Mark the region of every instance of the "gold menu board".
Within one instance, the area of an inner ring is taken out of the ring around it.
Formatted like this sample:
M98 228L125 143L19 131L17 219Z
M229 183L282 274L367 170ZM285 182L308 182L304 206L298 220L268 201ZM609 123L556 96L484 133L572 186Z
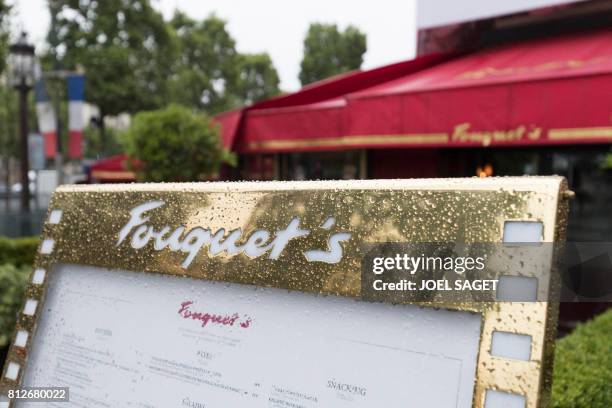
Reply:
M53 194L38 254L0 384L0 396L20 387L36 352L42 349L36 330L46 306L59 295L45 296L91 268L93 277L110 277L148 276L152 282L160 275L209 285L209 293L216 293L215 282L251 287L262 288L262 301L277 305L281 290L289 290L313 308L336 298L358 303L354 307L364 307L364 320L377 306L363 295L362 278L365 246L380 243L503 243L508 223L538 224L538 238L544 244L564 241L569 192L563 177L522 177L518 178L406 180L154 184L62 186ZM525 407L545 406L549 396L551 366L558 305L554 298L556 288L553 255L524 263L511 246L496 253L495 262L505 262L504 275L533 278L537 283L537 301L450 301L433 298L422 303L410 298L388 300L396 306L416 304L427 313L467 312L478 317L478 340L470 398L472 407L483 407L509 395ZM497 332L519 335L529 339L529 353L525 359L499 357L491 347ZM211 319L220 325L251 325L248 315ZM188 301L178 308L178 315L195 319ZM137 291L146 300L146 281ZM372 406L358 399L352 399L354 406ZM335 378L326 380L326 388L337 386ZM274 396L286 391L273 383ZM328 305L341 311L348 305Z

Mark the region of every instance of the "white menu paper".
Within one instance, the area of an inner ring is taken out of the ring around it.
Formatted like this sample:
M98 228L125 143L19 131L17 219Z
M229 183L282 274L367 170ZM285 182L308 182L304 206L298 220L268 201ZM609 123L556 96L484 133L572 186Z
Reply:
M46 403L48 407L221 408L345 408L471 407L480 332L480 314L360 301L351 299L145 273L118 271L75 265L60 265L53 270L23 382L23 386L64 386L70 388L70 402ZM19 407L41 407L40 403L20 402Z

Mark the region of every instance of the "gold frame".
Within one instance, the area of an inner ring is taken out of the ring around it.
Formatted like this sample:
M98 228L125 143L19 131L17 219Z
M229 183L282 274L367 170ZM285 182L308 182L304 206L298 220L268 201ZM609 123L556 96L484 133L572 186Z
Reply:
M33 300L39 305L31 315L20 314L0 382L0 396L19 386L34 335L39 311L43 303L49 274L55 264L68 263L266 286L319 294L360 298L361 244L376 242L501 242L504 220L540 221L543 225L543 242L564 242L570 192L562 177L517 177L515 178L339 181L319 182L272 182L100 185L59 187L52 197L39 251L26 292L26 301ZM552 296L558 285L552 273L554 255L538 268L516 267L517 275L537 277L548 302L429 302L426 306L481 313L482 325L472 407L484 408L486 391L492 389L525 396L526 408L548 406L558 303ZM192 228L201 225L215 230L240 228L245 234L262 228L272 232L285 227L291 218L299 216L301 225L315 232L287 245L284 254L277 259L250 258L245 255L212 257L200 252L188 268L181 268L181 255L167 250L155 251L150 244L138 250L128 245L117 245L117 233L130 218L129 210L149 200L164 200L164 207L151 214L148 223L159 230L163 226ZM305 250L324 248L330 232L319 228L328 216L335 217L337 229L351 232L352 238L343 244L344 253L341 262L309 264L300 254ZM490 352L492 333L499 330L532 336L531 361L513 360L492 356ZM17 331L28 333L25 348L15 344ZM7 377L8 365L20 367L14 380ZM41 270L45 273L43 282L34 282L40 279ZM313 273L304 273L306 267Z

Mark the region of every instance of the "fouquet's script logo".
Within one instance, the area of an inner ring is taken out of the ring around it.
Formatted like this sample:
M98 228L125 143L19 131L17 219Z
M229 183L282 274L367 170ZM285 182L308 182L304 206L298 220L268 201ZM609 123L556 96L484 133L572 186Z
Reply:
M190 300L181 303L178 314L185 319L195 320L201 322L201 327L205 327L208 325L233 326L235 325L245 329L250 327L252 320L248 315L241 316L237 313L229 314L225 315L221 314L212 314L207 312L193 311L191 308L194 302Z
M133 208L130 212L131 218L119 232L117 246L121 245L131 234L131 246L135 249L141 249L152 241L155 250L161 250L167 248L172 251L179 251L188 254L180 266L187 268L202 249L208 246L208 253L213 256L223 253L232 256L243 253L252 258L256 258L268 254L268 259L278 259L288 243L292 240L307 236L312 232L310 230L300 228L298 218L293 218L284 229L278 230L273 237L269 231L263 230L256 230L247 237L243 237L242 229L235 229L226 234L226 230L222 228L214 232L209 229L201 227L196 227L186 231L185 226L179 226L173 229L166 225L159 230L146 223L151 219L145 214L164 205L164 201L150 201ZM339 263L342 258L344 249L340 243L349 239L352 234L345 232L330 234L327 243L327 250L310 250L304 252L306 259L311 262ZM330 230L335 224L334 217L329 217L319 228ZM245 242L242 246L236 243L241 239Z

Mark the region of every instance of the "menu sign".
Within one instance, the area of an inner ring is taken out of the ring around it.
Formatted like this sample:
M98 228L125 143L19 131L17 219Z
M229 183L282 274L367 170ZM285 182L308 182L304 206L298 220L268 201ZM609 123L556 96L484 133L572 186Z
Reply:
M517 236L535 236L535 242L555 242L563 237L566 210L565 183L561 177L476 180L407 180L336 182L166 184L61 187L54 193L35 265L0 382L0 408L49 406L54 407L216 408L471 407L519 406L532 408L545 403L549 393L550 353L548 338L554 336L555 302L459 301L410 294L411 285L389 283L389 268L433 260L477 269L483 276L503 265L500 285L487 285L492 294L513 294L513 288L526 286L541 300L554 290L550 256L531 257L516 241ZM444 243L445 252L432 259L422 254L374 254L374 269L367 271L372 247L397 248L389 243ZM368 275L406 295L370 297L364 290ZM473 266L464 243L512 243L512 247L490 245ZM65 391L64 400L55 400L46 390L51 387Z
M410 305L371 304L338 297L325 297L282 290L119 271L63 264L53 274L30 360L23 382L25 386L44 386L50 384L70 388L70 402L57 406L170 407L405 407L407 402L418 406L471 407L481 316L466 312L445 311L440 313ZM36 408L37 403L25 403L19 406Z

